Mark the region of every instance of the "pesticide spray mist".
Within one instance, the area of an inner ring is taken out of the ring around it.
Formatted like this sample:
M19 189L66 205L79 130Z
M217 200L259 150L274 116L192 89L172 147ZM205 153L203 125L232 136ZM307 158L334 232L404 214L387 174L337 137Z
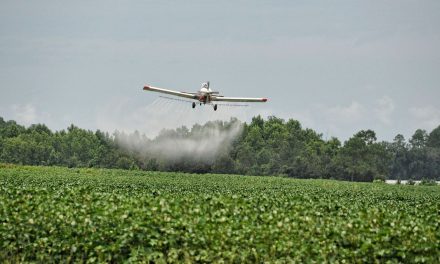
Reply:
M223 122L214 122L202 127L194 126L191 132L180 135L176 135L173 133L165 133L156 138L150 149L151 155L156 155L162 158L166 158L170 161L178 161L187 158L199 161L212 162L221 151L226 151L232 142L241 131L242 127L241 123L237 122L234 122L225 127Z
M195 125L190 129L183 127L174 130L172 129L163 130L157 137L151 140L147 137L136 132L131 134L117 133L115 135L116 142L123 148L128 151L145 160L156 159L171 165L181 162L200 162L206 164L212 164L219 154L226 154L230 149L232 143L241 133L243 127L242 123L235 119L228 122L219 121L209 122L203 125Z
M143 121L134 121L138 124L147 124L147 127L140 131L151 131L152 127L161 129L155 137L148 136L137 131L127 134L123 132L115 132L115 141L124 149L139 158L146 164L152 160L156 161L165 167L169 168L175 165L184 163L188 166L196 166L201 164L208 165L213 164L220 155L228 155L232 144L241 134L243 127L243 123L231 116L246 113L246 109L241 109L226 107L220 107L215 113L211 106L199 106L194 109L186 103L175 102L163 99L157 99L151 104L143 109L137 110L138 116L142 116Z

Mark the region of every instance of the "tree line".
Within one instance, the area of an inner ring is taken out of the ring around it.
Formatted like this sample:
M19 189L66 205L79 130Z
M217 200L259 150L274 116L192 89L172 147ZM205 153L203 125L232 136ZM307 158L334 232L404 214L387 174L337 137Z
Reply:
M190 129L184 127L162 131L156 138L151 139L137 132L129 134L116 132L111 135L105 132L85 130L72 125L65 130L53 132L43 124L37 124L25 127L11 120L7 121L0 117L0 162L30 165L134 169L204 173L220 173L254 175L279 175L298 178L319 178L355 181L371 181L378 179L420 180L425 179L440 180L440 126L429 132L419 129L407 140L400 134L391 142L377 140L375 132L371 130L361 130L343 143L336 138L324 139L322 135L311 129L302 127L299 121L291 119L286 121L273 116L265 119L257 115L250 123L242 123L236 119L225 122L221 121L209 122L203 125L196 124ZM187 152L182 152L182 148L186 148Z

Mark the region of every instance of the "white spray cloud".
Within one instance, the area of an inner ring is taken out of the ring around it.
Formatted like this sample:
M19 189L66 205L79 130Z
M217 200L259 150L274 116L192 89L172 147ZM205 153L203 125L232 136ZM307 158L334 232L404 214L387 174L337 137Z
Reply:
M194 162L212 163L219 153L225 153L231 145L234 139L241 133L243 125L238 120L234 119L229 122L224 122L220 121L210 122L202 126L198 125L193 126L191 130L185 127L182 127L175 130L163 130L155 139L151 140L147 137L137 132L128 135L123 133L115 135L117 143L124 148L135 153L145 159L156 159L163 160L169 163L178 162L184 160Z
M242 132L242 124L240 120L250 119L256 113L249 107L234 107L220 104L216 112L210 105L197 105L195 109L191 108L191 103L176 101L159 97L149 104L144 106L137 105L134 99L117 99L97 114L96 124L98 128L107 131L116 131L115 136L119 145L146 160L154 158L167 161L169 163L183 161L198 161L206 163L212 162L219 153L224 153L234 140Z

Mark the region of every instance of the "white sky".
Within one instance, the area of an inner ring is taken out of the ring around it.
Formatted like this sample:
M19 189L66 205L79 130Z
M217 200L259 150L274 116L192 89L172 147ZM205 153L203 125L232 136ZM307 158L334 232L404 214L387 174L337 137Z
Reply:
M138 130L152 137L163 128L171 128L216 119L228 119L233 115L246 122L258 114L298 119L303 125L323 133L325 137L336 136L343 141L361 129L374 129L380 139L390 140L399 132L409 138L417 128L431 130L440 124L440 1L350 1L222 1L180 1L2 1L0 3L0 116L28 125L36 122L45 123L52 129L63 129L72 123L86 129L118 130L129 131ZM196 91L204 80L210 80L212 88L228 96L245 96L268 97L270 102L245 108L221 108L216 112L209 108L192 110L190 104L173 103L141 90L144 84L186 91Z

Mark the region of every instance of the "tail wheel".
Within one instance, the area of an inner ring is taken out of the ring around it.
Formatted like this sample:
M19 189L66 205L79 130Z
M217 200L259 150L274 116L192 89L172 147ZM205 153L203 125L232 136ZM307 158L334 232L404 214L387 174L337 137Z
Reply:
M217 109L217 104L215 104L214 107L214 111L218 110Z
M194 101L192 104L192 108L195 108L196 107L196 103Z

